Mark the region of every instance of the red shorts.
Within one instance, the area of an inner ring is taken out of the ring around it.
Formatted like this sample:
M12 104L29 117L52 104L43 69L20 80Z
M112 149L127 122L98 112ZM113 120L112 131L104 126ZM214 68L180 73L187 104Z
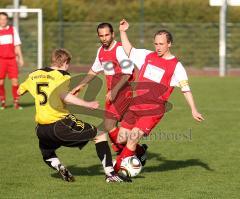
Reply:
M132 92L130 87L128 87L121 91L120 91L113 102L107 101L105 103L105 118L109 119L113 119L119 121L123 118L122 117L127 110L132 99Z
M121 127L131 130L135 127L140 129L141 130L146 134L144 135L149 135L151 131L160 121L164 114L163 115L155 116L139 116L134 113L134 111L127 111L123 118L121 122Z
M159 123L161 119L164 115L165 111L165 104L151 105L139 105L135 106L134 103L134 100L132 100L132 102L128 110L125 114L121 122L121 127L131 130L132 129L135 127L140 129L141 130L146 134L144 135L149 135L152 129ZM155 109L146 109L146 107L155 107Z
M0 59L0 79L5 79L5 78L7 74L9 79L18 78L18 68L16 60L16 58L5 59L1 58Z

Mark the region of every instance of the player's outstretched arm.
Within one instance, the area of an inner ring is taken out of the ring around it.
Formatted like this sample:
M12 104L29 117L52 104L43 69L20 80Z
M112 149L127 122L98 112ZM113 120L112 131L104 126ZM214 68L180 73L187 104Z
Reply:
M120 34L122 45L124 49L124 50L128 57L130 56L130 51L131 53L132 46L129 40L126 32L129 27L129 26L128 22L124 19L120 21L119 29L120 33Z
M94 101L88 102L79 98L74 95L73 95L70 93L64 93L60 95L61 99L67 104L67 103L70 104L81 106L82 106L92 109L97 109L99 107L99 103L96 101Z
M18 90L17 89L17 93L19 96L23 95L29 91L29 87L32 85L31 78L27 78L24 82L20 84Z
M193 118L198 121L200 122L204 120L203 116L198 112L194 101L193 96L190 90L189 92L185 92L183 93L185 98L191 109Z
M17 91L17 94L20 96L25 95L23 94L27 93L27 89L24 93L20 87L19 87Z
M96 77L97 73L96 73L90 69L86 77L80 82L78 86L73 89L70 93L73 95L76 95L77 96L82 89L92 80Z

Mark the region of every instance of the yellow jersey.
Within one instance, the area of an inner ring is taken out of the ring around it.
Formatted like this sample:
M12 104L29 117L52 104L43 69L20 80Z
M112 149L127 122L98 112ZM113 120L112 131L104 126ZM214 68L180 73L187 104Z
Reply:
M35 104L36 112L35 121L40 124L50 124L62 119L66 117L69 113L65 106L66 106L60 97L60 94L69 92L70 79L70 75L66 71L60 70L55 70L47 67L42 69L37 70L31 73L28 77L19 87L19 91L21 95L28 91L35 99Z

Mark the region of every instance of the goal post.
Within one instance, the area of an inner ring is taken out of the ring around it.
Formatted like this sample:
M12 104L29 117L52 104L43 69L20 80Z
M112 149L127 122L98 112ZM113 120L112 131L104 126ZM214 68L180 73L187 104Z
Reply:
M24 9L4 9L0 8L0 12L13 13L36 13L37 15L38 24L37 37L37 65L38 69L42 68L43 64L43 18L42 9L36 8L38 9L32 9L28 8Z
M222 77L226 76L227 66L226 60L227 50L227 33L226 29L227 19L227 12L228 6L240 6L240 0L209 0L210 7L211 6L220 6L219 25L219 76Z

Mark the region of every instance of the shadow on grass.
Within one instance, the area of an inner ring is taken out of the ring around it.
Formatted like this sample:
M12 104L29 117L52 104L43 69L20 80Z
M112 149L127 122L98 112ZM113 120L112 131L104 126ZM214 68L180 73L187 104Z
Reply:
M30 107L35 106L35 103L33 102L29 102L27 103L20 103L20 106L24 108L26 107ZM13 104L7 104L6 107L6 109L10 109L13 108Z
M32 107L36 105L35 104L34 102L26 103L20 102L20 106L24 108L28 107ZM6 107L6 109L13 108L14 108L14 105L12 104L7 104Z
M27 103L20 103L20 106L24 107L23 108L35 106L35 103L34 102L31 102Z
M207 163L200 161L202 160L196 159L178 160L169 160L164 157L161 154L148 152L148 161L152 159L154 159L160 162L162 162L157 166L145 166L143 171L146 172L162 172L172 170L176 170L188 167L191 167L196 166L204 168L206 170L211 171L215 171L209 167Z
M104 171L103 173L103 169L101 165L101 164L97 165L94 165L86 167L79 167L75 165L73 165L67 166L67 167L71 173L75 176L96 176L100 175L105 176ZM51 176L55 178L60 178L60 177L58 173L52 173Z
M161 163L157 166L148 166L148 162L146 165L143 170L143 174L145 172L163 172L167 171L176 170L184 168L196 166L201 167L209 171L215 171L209 167L207 163L205 163L198 159L177 160L168 160L160 154L156 153L148 152L148 161L152 160L156 160ZM97 176L101 175L103 176L105 175L101 164L96 164L98 165L94 165L85 167L81 167L74 165L67 166L67 167L74 176ZM52 173L51 176L55 178L60 178L59 174L57 173ZM137 176L134 178L146 178L142 175Z
M69 170L73 175L74 176L101 176L105 177L105 172L104 174L103 169L101 165L100 164L98 165L94 165L87 167L79 167L75 165L67 166L67 167ZM52 173L51 176L55 178L61 178L59 174L57 173ZM133 178L136 178L134 179L139 178L145 178L144 176L140 175Z

